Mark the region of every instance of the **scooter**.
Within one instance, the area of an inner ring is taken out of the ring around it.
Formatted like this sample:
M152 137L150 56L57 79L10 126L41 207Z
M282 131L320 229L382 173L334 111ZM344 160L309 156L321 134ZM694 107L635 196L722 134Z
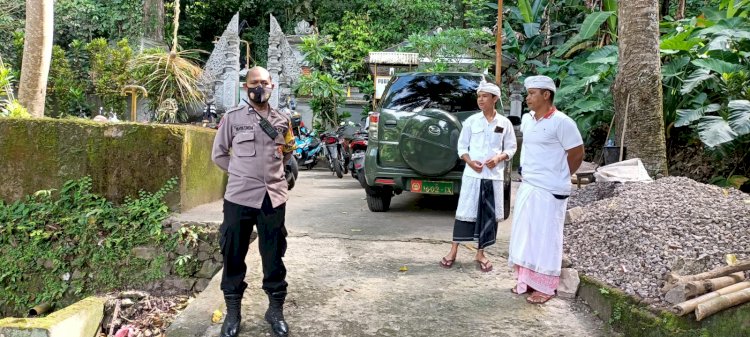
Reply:
M318 140L314 131L313 131L308 134L295 137L296 149L294 152L294 156L297 162L298 166L304 166L309 170L317 165L319 155L323 149L323 146L320 140Z
M323 149L324 154L328 162L330 170L335 173L338 178L343 178L344 170L346 169L344 156L343 139L336 131L332 132L326 132L321 135L321 140L325 145Z
M350 143L351 160L349 169L350 169L352 177L360 181L360 184L362 184L364 177L364 167L365 155L367 148L368 140L367 133L357 132L354 136L353 140Z
M286 163L284 168L285 174L285 178L287 182L288 186L288 190L293 189L296 183L298 176L298 166L296 158L290 158L290 160Z

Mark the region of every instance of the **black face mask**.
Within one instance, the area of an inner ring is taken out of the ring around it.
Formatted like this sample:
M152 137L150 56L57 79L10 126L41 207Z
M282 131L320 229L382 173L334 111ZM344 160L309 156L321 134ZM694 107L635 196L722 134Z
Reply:
M248 88L247 93L250 100L256 103L260 104L268 101L271 95L273 88L267 88L261 85L256 86L258 87L252 88Z

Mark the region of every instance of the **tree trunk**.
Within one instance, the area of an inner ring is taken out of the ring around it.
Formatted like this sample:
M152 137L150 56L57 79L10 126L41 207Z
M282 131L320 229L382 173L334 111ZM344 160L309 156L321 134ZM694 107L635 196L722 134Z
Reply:
M165 21L164 0L144 0L143 7L143 13L144 17L143 21L144 25L144 37L161 43L164 39L164 29Z
M679 0L678 6L677 10L675 14L675 19L679 20L684 19L685 15L685 12L686 0Z
M642 1L620 1L618 22L619 66L617 77L613 86L616 117L615 125L617 141L622 139L623 129L625 129L624 144L627 148L628 158L640 158L651 175L667 175L667 161L662 102L661 65L659 43L659 23L658 0L646 0ZM623 127L625 120L628 124Z
M660 13L661 17L667 16L669 15L670 5L670 0L662 0L661 3L660 9Z
M19 101L33 117L44 117L45 100L48 76L51 61L53 41L53 28L54 24L53 17L53 0L26 0L25 37L19 89Z

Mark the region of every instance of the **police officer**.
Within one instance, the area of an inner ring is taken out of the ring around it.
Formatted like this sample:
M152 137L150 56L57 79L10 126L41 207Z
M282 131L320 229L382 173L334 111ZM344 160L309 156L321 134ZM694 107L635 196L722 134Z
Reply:
M222 327L222 337L236 337L239 332L241 317L241 300L248 283L244 282L247 268L244 262L249 246L253 225L257 226L258 240L264 275L262 287L268 296L270 304L264 318L271 326L275 336L287 336L289 328L283 317L283 306L287 290L286 271L282 258L286 250L285 205L287 198L287 184L284 173L284 163L290 159L293 149L289 118L269 106L268 101L274 88L269 72L260 66L248 70L245 86L249 100L245 105L229 110L221 120L213 146L212 160L229 175L223 206L224 219L221 229L220 245L224 259L224 266L221 285L227 307L227 314Z

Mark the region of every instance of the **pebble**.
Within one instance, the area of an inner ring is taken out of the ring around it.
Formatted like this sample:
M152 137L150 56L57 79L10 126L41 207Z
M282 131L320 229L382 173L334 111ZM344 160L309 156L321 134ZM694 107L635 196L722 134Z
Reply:
M750 230L750 195L734 189L725 189L712 185L703 184L684 177L665 177L650 183L593 183L573 192L567 208L582 207L583 213L574 221L564 227L565 243L564 252L579 271L639 297L646 302L658 307L668 306L660 289L677 258L698 259L707 254L707 267L711 269L724 265L725 255L732 253L739 259L750 259L750 250L747 245Z

